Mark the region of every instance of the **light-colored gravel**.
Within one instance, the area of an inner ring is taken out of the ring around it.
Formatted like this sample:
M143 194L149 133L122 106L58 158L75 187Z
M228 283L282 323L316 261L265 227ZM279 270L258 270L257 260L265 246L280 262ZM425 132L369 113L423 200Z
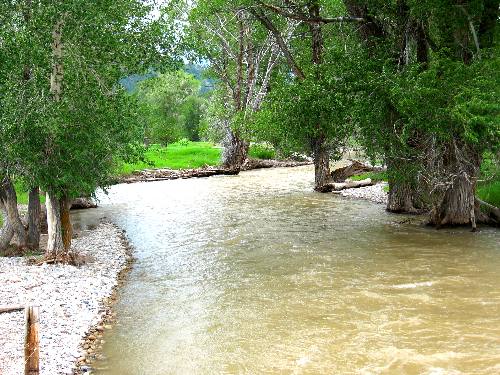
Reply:
M40 266L28 265L26 258L0 258L0 305L23 305L30 304L40 306L40 362L42 375L72 374L77 360L83 353L80 345L84 336L90 329L101 321L106 311L104 300L111 295L116 284L118 275L126 265L129 259L128 248L121 230L109 223L102 223L95 230L82 232L79 238L74 240L73 249L87 258L87 263L79 267L64 265L44 265ZM24 312L20 312L0 314L0 375L18 375L23 373Z
M376 203L387 204L388 193L384 190L388 183L379 183L374 185L365 187L348 189L343 190L339 192L339 195L358 199L364 199L376 202Z

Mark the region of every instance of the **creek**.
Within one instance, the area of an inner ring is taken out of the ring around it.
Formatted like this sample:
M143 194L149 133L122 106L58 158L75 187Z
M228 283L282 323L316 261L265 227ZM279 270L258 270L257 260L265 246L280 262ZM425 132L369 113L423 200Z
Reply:
M308 167L248 171L237 175L112 186L107 195L102 194L99 209L75 212L73 217L77 227L88 227L106 216L125 230L135 248L136 261L126 283L119 291L116 325L104 335L103 358L94 364L96 374L114 375L221 374L500 374L500 231L488 228L472 234L469 229L430 229L398 215L386 213L383 205L312 192L313 170Z

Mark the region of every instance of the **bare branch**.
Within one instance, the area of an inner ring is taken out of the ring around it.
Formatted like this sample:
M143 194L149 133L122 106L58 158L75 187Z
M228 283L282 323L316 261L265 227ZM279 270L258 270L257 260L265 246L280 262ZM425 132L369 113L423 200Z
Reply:
M249 9L250 13L254 15L261 23L261 24L273 34L277 42L290 67L294 73L300 80L304 80L305 76L293 57L284 40L281 34L271 21L262 11L255 9Z

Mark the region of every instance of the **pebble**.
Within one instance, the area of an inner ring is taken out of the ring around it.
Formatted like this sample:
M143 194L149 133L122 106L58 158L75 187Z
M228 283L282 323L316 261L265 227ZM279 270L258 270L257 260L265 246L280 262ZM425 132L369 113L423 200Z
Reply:
M73 249L91 261L80 267L65 265L46 265L40 266L28 265L26 258L0 258L0 305L38 305L40 309L40 375L54 375L73 374L77 360L82 360L84 353L82 339L98 324L101 332L106 327L100 324L107 310L104 306L104 301L111 296L114 288L118 283L118 274L127 264L129 258L127 246L123 241L123 232L111 223L103 223L91 231L84 231L73 243ZM0 375L18 375L23 373L24 311L0 314Z
M352 198L369 200L378 203L383 204L387 204L388 197L388 193L384 190L388 183L379 183L371 186L362 187L358 188L346 189L339 192L339 195Z

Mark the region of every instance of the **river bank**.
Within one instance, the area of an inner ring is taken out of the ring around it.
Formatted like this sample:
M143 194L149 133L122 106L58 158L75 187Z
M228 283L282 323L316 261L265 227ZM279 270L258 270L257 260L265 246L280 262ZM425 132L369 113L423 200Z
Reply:
M82 373L85 369L86 358L94 356L100 342L99 333L108 327L104 322L110 318L110 305L114 299L114 293L130 264L132 258L130 247L123 231L111 223L101 223L95 229L81 232L71 246L84 258L85 263L78 267L66 265L32 265L32 258L0 258L0 300L2 305L25 305L30 304L40 306L40 355L41 375L72 374L77 370L77 363ZM0 314L0 375L15 375L23 373L24 312Z
M148 182L181 179L209 177L217 175L237 175L240 171L214 166L204 166L204 167L192 169L180 169L160 168L135 170L130 174L122 176L117 180L117 183L125 183ZM312 165L311 161L276 160L248 159L242 167L241 171L246 171L258 169L277 168L284 168L297 167L307 165Z

